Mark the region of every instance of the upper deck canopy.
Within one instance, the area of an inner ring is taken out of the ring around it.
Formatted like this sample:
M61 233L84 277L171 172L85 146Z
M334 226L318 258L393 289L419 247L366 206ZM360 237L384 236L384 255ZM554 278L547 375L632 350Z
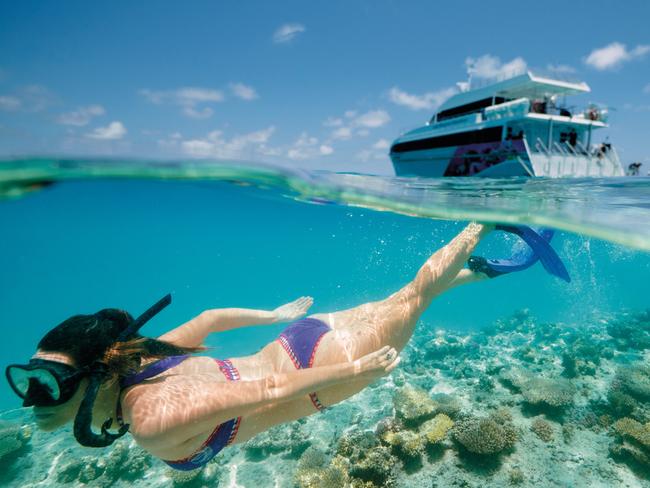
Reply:
M506 99L513 99L525 97L530 99L549 97L556 95L571 95L590 92L590 87L584 82L569 82L536 75L530 71L510 78L494 82L481 87L458 93L450 98L440 106L439 111L468 104L480 100L492 97L502 97Z

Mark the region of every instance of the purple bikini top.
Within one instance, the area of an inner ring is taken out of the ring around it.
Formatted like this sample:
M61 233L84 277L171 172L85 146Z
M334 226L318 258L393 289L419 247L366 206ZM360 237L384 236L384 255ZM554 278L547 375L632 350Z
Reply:
M241 422L241 417L236 417L216 426L212 433L199 449L189 456L183 459L174 461L170 460L162 460L174 469L187 471L199 468L208 462L226 446L233 442ZM150 364L140 372L129 375L122 379L120 383L122 389L132 386L176 366L189 357L189 355L167 357ZM216 359L220 369L229 381L236 381L240 379L238 371L228 359L222 360ZM118 422L123 425L121 406L118 400L117 412Z

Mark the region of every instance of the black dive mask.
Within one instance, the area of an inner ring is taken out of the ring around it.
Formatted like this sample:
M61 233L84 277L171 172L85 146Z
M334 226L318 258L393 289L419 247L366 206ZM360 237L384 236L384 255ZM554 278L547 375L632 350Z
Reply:
M69 400L74 395L78 388L82 377L87 374L87 371L78 369L60 362L34 358L26 365L13 364L6 367L6 376L10 386L19 397L23 399L23 407L37 406L41 407L61 405Z

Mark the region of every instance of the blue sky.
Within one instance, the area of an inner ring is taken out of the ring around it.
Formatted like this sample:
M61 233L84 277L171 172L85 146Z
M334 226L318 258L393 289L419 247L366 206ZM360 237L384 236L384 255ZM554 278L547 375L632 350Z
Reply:
M422 124L465 77L467 59L475 60L478 78L521 66L551 70L585 80L593 92L574 100L576 106L598 101L611 107L609 136L625 163L640 160L650 170L650 151L647 144L650 113L650 3L642 1L616 2L441 2L371 0L316 2L115 1L111 2L65 1L0 3L0 156L41 154L130 156L162 158L207 157L262 161L296 167L392 174L387 146L399 133Z

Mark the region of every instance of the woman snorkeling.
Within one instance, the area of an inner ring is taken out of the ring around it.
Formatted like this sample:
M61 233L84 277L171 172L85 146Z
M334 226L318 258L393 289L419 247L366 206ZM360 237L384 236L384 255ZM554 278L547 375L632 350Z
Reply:
M471 256L478 242L496 226L470 223L459 235L429 258L409 283L383 300L363 304L351 309L304 317L314 300L306 296L270 311L239 309L208 309L186 323L155 339L143 337L136 331L171 301L169 294L135 320L125 310L105 309L91 315L74 315L44 335L28 365L8 365L5 376L26 407L33 407L38 428L52 430L74 420L74 435L82 446L105 447L128 431L140 446L176 469L189 470L203 466L228 444L240 443L277 424L307 416L347 399L399 365L399 354L412 336L417 320L434 298L450 288L530 267L538 258L548 271L568 280L568 274L548 243L553 233L538 233L527 227L495 227L519 235L527 246L508 261ZM196 355L208 334L246 326L294 321L277 338L253 355L220 360Z

